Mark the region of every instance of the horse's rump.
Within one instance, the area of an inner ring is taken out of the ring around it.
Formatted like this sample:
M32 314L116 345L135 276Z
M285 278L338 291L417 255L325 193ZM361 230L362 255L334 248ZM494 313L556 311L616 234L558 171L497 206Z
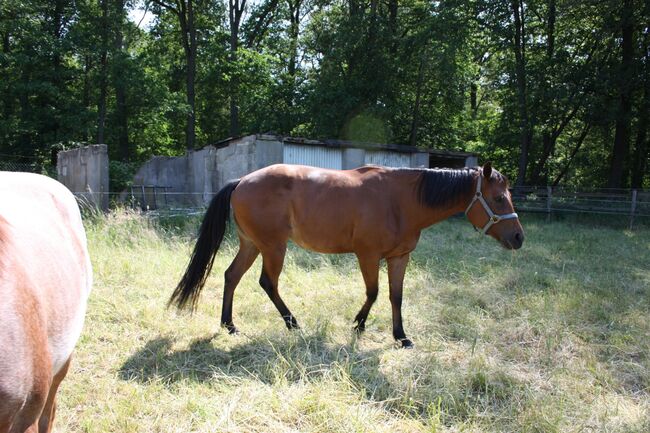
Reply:
M0 414L0 432L7 422L15 429L31 425L49 405L48 395L57 384L52 378L63 375L82 328L87 300L92 280L85 234L74 195L58 182L40 175L0 172L0 348L0 398L4 399Z

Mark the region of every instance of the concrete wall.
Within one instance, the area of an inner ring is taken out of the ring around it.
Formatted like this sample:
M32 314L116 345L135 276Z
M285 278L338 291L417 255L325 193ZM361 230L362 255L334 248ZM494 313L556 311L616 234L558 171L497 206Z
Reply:
M183 156L171 157L156 156L147 161L134 176L133 185L136 186L134 196L138 195L140 186L165 188L166 192L172 193L167 196L167 201L177 205L195 205L209 202L213 194L218 191L219 183L217 172L217 166L218 150L210 145L200 150L190 151Z
M136 173L133 180L134 185L156 186L169 188L170 192L185 192L187 183L188 171L187 157L177 157L155 156L146 162Z
M226 184L230 180L237 179L259 168L258 163L259 159L270 158L267 154L269 149L261 149L262 145L257 144L254 136L246 136L230 142L228 146L221 148L217 150L216 167L216 186L215 191L217 191Z
M154 157L142 166L134 178L134 185L166 187L169 192L181 194L167 196L167 203L184 203L190 205L207 204L216 193L230 180L240 178L260 168L279 163L297 163L324 166L336 165L337 168L352 169L370 162L391 166L407 166L415 168L427 168L429 163L429 154L425 152L399 152L383 149L379 150L358 148L346 146L335 147L313 142L284 142L278 136L261 134L247 136L228 141L226 146L218 148L211 146L195 151L189 151L186 155L178 157ZM469 157L468 162L475 161L475 157ZM337 156L336 164L331 161Z
M83 196L90 203L102 209L108 209L109 175L109 163L106 144L98 144L70 150L59 152L57 158L57 174L58 180L79 196Z
M255 141L256 145L255 152L255 169L259 169L264 167L283 162L283 150L284 144L278 140L276 136L270 135L260 135ZM251 136L253 139L255 136Z
M256 143L255 136L247 136L230 142L228 146L218 149L212 146L207 146L203 149L187 152L184 156L174 157L153 157L140 168L134 177L133 184L137 186L148 186L165 187L167 192L173 193L167 195L167 203L178 205L199 205L209 203L213 196L230 180L239 178L259 168L260 164L269 165L275 161L282 162L277 157L279 141L260 144ZM141 194L140 189L136 188L133 195L137 198ZM281 146L279 150L281 156Z

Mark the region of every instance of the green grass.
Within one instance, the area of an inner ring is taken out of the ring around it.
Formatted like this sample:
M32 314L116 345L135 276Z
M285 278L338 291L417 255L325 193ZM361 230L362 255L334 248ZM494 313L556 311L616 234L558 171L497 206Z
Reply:
M352 320L365 298L362 279L353 256L323 256L291 247L280 282L282 295L304 329L290 333L257 282L260 270L259 260L243 279L235 294L234 319L242 334L229 337L219 326L223 273L237 249L230 239L220 252L196 313L191 316L166 309L166 302L187 262L193 242L186 233L197 228L197 222L170 221L154 226L135 214L118 213L86 223L96 279L83 332L71 370L60 391L56 431L65 432L507 432L650 432L650 230L631 231L523 218L527 239L522 249L514 253L503 250L491 239L477 235L465 221L454 220L436 225L424 233L407 272L403 312L406 332L416 344L415 350L396 350L392 338L386 276L382 269L379 298L368 320L366 333L357 339L352 330Z

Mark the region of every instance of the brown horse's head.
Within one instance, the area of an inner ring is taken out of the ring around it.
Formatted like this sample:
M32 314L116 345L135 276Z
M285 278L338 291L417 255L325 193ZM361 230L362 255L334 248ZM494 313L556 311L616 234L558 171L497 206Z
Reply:
M511 195L508 189L508 179L493 168L488 161L479 172L474 185L474 196L467 209L466 214L470 222L478 229L496 239L507 249L518 249L522 246L524 238L523 229L514 210Z

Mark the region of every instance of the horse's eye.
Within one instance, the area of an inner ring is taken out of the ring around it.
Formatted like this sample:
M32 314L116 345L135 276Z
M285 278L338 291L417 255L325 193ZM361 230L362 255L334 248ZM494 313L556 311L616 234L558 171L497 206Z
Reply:
M504 200L504 196L502 195L500 195L496 197L495 200L498 203L502 203Z

